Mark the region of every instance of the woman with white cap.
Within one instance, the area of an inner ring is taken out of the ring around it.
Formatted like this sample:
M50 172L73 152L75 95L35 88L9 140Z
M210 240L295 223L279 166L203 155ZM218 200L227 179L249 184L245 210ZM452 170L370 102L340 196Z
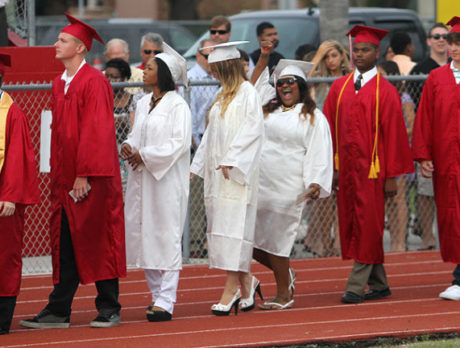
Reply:
M191 142L191 114L187 103L175 90L175 82L187 83L185 59L164 42L163 47L164 52L148 59L143 75L144 84L152 88L153 92L145 96L138 102L133 129L121 149L121 155L131 166L128 179L125 208L127 264L144 269L147 282L152 294L152 305L147 307L147 320L152 321L166 321L172 318L179 277L179 272L182 267L181 246L182 233L186 215L189 189L190 148Z
M242 42L229 42L214 46L208 58L213 75L220 81L222 87L209 112L209 123L191 166L191 172L204 178L204 194L208 225L207 234L210 267L226 270L227 274L225 287L218 304L214 304L211 309L215 315L228 315L234 306L237 314L239 300L252 297L251 285L252 279L249 274L252 256L257 200L258 177L260 153L263 139L263 119L262 108L259 96L254 87L247 81L240 58L240 53L235 45Z
M294 285L296 274L290 267L289 258L296 236L296 230L300 222L306 199L315 199L328 196L331 190L333 166L332 143L328 121L321 111L317 108L311 96L306 80L312 64L300 61L281 59L274 70L275 88L270 88L268 82L268 73L262 74L258 81L259 91L264 90L263 100L270 100L263 108L265 120L264 124L266 136L262 150L259 181L259 195L254 243L254 258L274 272L277 288L277 292L274 299L258 307L267 310L277 310L291 308L293 304ZM261 81L265 76L265 82Z

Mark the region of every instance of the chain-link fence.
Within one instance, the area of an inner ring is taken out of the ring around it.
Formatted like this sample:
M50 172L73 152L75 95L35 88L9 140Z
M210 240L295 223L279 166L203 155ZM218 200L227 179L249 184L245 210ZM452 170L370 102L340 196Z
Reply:
M29 46L35 45L35 0L10 0L6 6L7 21L10 29L23 39L27 39Z
M398 195L386 202L386 225L384 239L385 251L400 251L433 248L437 246L435 225L434 204L431 182L423 179L418 175L413 174L398 178ZM334 195L328 198L318 200L305 206L302 222L298 229L298 236L292 252L294 258L339 256L340 252L336 203ZM39 181L42 203L26 208L26 216L24 246L24 273L42 273L51 271L49 236L49 227L50 207L49 174L40 172ZM206 218L203 200L203 179L196 177L191 181L188 217L184 231L183 250L184 262L207 262ZM38 163L40 159L41 128L50 107L51 97L50 84L37 85L4 86L29 117L31 135ZM115 99L114 117L116 128L117 143L120 145L127 136L131 128L133 111L132 105L140 95L129 95L123 87L139 87L140 83L113 83ZM215 96L218 85L215 81L192 81L189 90L184 92L184 96L193 109L195 104L208 108ZM396 84L403 79L407 80L400 87L403 109L411 109L404 104L410 105L412 99L416 100L421 92L426 76L392 77L388 79ZM406 124L410 135L414 114L405 110ZM120 160L120 168L124 186L127 180L127 173L124 162ZM312 83L329 83L334 80L330 78L315 78ZM201 134L197 132L198 142ZM413 112L416 104L412 103Z

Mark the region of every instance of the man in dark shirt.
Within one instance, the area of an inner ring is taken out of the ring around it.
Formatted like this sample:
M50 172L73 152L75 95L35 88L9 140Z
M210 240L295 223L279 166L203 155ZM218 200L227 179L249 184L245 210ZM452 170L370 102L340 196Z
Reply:
M279 42L278 34L276 29L272 23L266 22L262 22L256 27L258 41L261 43L264 41L269 41L273 44L275 49L278 46ZM274 50L273 53L270 55L268 65L270 73L273 71L274 67L278 64L279 60L284 58L284 56ZM256 65L261 53L261 49L260 48L249 54L254 64Z

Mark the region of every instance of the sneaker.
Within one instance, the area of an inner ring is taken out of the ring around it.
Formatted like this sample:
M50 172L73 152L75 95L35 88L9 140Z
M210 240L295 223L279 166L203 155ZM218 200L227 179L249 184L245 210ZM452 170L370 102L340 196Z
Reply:
M387 289L379 290L372 289L364 295L364 300L376 300L381 299L387 297L391 295L391 292L389 288L385 288Z
M90 327L99 328L105 328L119 326L121 321L120 315L116 313L109 316L98 315L90 324Z
M29 328L37 329L60 328L70 328L70 316L62 317L52 314L49 310L45 308L38 314L34 318L30 319L21 320L19 324L24 327Z
M439 294L439 297L448 300L460 300L460 286L456 285L453 285L449 287L444 291Z

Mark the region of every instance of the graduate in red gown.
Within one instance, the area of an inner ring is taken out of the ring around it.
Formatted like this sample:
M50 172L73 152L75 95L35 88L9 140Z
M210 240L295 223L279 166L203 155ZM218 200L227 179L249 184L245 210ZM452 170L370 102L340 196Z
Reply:
M334 144L336 179L338 176L338 208L341 248L343 258L355 260L342 301L346 303L355 303L385 297L391 294L383 265L384 260L383 241L385 196L392 196L396 194L395 177L414 171L410 149L402 113L400 99L396 88L377 72L375 64L379 54L379 42L386 35L387 31L356 25L347 35L354 37L352 55L355 71L335 81L330 88L323 111L330 123ZM369 292L364 294L366 285L369 285Z
M95 302L99 315L89 324L93 327L107 327L120 325L120 311L118 278L126 275L125 241L122 190L114 126L112 89L108 81L100 71L90 66L84 59L86 52L90 50L93 38L103 42L93 28L71 16L66 14L71 23L62 30L56 43L56 58L62 61L66 70L53 81L51 161L51 192L52 214L50 223L52 252L54 291L50 294L48 305L35 318L21 321L22 326L33 328L69 328L72 301L79 283L85 284L95 282L98 293Z
M26 205L34 204L39 202L40 196L38 188L37 171L34 154L29 132L28 120L22 111L6 92L0 90L0 243L1 247L0 258L0 334L7 334L10 328L17 297L20 289L22 266L22 244L24 228L24 213ZM0 85L5 72L5 66L10 66L10 55L0 54Z
M414 159L420 162L422 175L433 178L439 238L442 258L446 262L452 262L458 265L453 273L454 277L453 284L440 294L441 298L452 300L460 300L460 146L459 142L460 130L460 17L455 17L447 24L452 26L447 37L449 54L452 59L451 63L431 71L425 84L415 120L413 132L412 144Z

